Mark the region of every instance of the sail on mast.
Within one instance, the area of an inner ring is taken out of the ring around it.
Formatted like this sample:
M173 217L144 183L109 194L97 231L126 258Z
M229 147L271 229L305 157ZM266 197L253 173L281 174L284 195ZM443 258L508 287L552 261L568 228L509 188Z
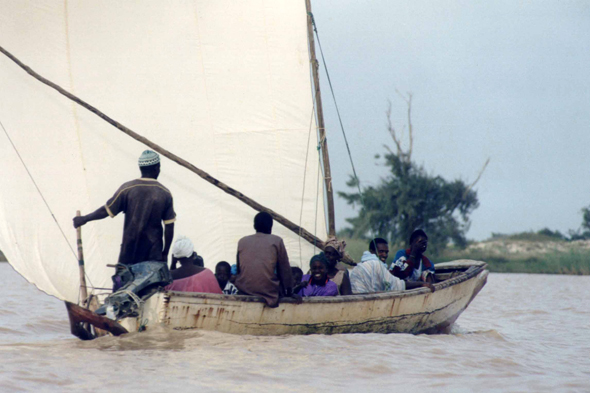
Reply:
M50 1L31 4L8 3L0 14L0 35L2 44L34 68L161 145L165 146L262 203L325 238L324 214L322 185L318 180L318 163L308 61L306 10L302 1L183 1L160 7L142 2L67 2L65 6ZM13 266L39 288L63 299L77 299L77 264L72 249L76 242L70 219L78 208L86 213L104 203L120 183L138 176L135 161L143 146L114 132L108 124L75 107L2 59L0 63L0 119L51 209L47 209L4 133L0 133L1 170L5 189L0 192L0 246ZM237 239L252 232L253 210L210 186L170 162L163 161L161 181L173 191L178 219L176 232L191 237L210 268L221 260L234 261ZM108 287L110 271L104 266L116 260L121 237L122 217L85 226L86 266L91 285ZM285 238L292 264L307 264L314 247L277 225L274 232ZM51 217L51 212L69 237L66 242Z

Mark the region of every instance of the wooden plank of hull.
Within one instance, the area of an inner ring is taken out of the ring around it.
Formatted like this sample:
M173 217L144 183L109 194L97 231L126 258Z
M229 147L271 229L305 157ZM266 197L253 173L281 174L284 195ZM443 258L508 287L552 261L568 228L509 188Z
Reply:
M163 292L152 297L145 303L143 321L148 327L160 323L175 329L203 329L235 334L268 335L303 334L375 333L435 333L447 330L485 284L488 274L485 263L470 261L457 261L471 267L468 271L455 278L436 284L437 290L433 293L427 289L325 298L308 298L298 305L286 299L276 308L266 307L259 298L253 297L174 292ZM129 331L137 330L138 322L137 318L129 318L121 322ZM455 267L446 263L445 268Z

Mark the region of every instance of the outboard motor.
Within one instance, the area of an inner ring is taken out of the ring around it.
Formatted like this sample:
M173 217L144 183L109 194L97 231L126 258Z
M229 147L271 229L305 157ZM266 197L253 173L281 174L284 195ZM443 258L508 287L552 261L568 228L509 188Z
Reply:
M121 319L127 317L135 317L139 315L139 307L141 302L147 299L159 290L159 288L167 285L172 282L172 277L169 271L167 264L159 261L147 261L128 266L124 265L117 265L118 271L112 279L115 284L121 283L122 286L105 299L104 305L97 309L95 313L101 315L107 315L108 318L115 320Z

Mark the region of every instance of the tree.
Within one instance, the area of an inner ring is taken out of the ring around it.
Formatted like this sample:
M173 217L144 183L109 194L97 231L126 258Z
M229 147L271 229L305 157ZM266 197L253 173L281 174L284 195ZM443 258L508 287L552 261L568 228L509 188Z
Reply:
M403 244L407 242L412 231L418 228L425 230L429 237L429 250L435 254L444 248L450 241L463 248L466 244L465 234L469 227L469 216L479 205L476 192L472 188L477 183L489 161L488 159L474 182L469 186L461 180L448 181L440 176L429 175L424 168L411 161L413 145L413 131L411 119L411 95L405 98L408 108L407 116L408 120L409 148L404 151L399 137L391 122L391 102L387 112L388 128L396 147L395 152L385 145L387 152L384 156L385 164L391 172L376 186L365 187L361 194L358 180L351 176L347 183L349 187L357 188L358 192L347 193L343 192L337 193L349 204L359 208L358 216L347 220L353 227L345 229L348 235L359 238L370 238L374 236L387 237L392 243Z
M582 212L583 217L582 228L586 231L584 232L590 231L590 206L589 206L582 208L581 212Z
M583 218L582 223L580 228L576 230L569 230L568 234L570 241L581 240L585 240L590 239L590 205L581 209L581 211Z

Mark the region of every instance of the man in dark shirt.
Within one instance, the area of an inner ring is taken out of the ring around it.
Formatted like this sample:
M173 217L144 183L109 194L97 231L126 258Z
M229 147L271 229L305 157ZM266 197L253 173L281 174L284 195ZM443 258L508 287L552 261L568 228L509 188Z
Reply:
M101 207L94 212L84 216L77 217L73 219L75 229L91 221L103 219L108 216L114 217L121 212L125 212L125 219L122 243L118 263L128 265L146 261L167 261L168 255L173 237L176 216L173 207L173 199L169 190L157 181L160 170L160 159L158 154L146 149L139 158L139 166L142 174L141 178L124 183L107 202L105 206ZM162 221L164 225L164 231L162 227Z
M268 306L277 307L280 296L292 296L292 290L293 284L291 270L284 242L280 237L271 234L273 222L272 217L267 212L262 212L255 215L254 224L255 234L244 237L238 242L237 262L238 274L235 283L241 294L260 296L264 298ZM285 293L280 293L282 289Z

